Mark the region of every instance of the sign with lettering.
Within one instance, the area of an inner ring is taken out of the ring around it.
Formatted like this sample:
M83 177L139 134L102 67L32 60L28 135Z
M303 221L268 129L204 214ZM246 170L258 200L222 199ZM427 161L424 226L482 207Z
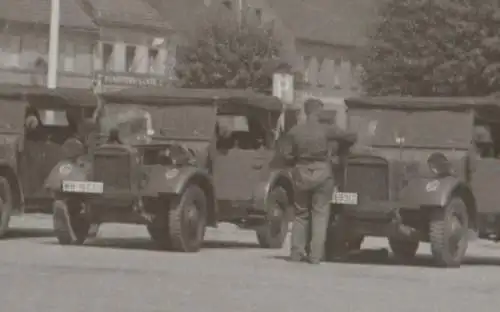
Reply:
M281 99L284 103L289 104L293 104L294 98L294 79L293 75L280 73L275 73L273 76L273 95Z
M117 74L106 74L101 76L101 80L103 85L116 85L139 86L163 86L167 84L167 79L163 79L158 77L144 76L121 75Z

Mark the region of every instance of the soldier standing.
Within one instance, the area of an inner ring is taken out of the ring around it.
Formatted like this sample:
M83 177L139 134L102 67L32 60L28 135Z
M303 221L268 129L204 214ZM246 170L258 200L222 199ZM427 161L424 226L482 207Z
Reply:
M291 261L307 261L313 264L319 264L323 257L324 247L330 212L330 203L335 184L330 159L332 152L329 148L331 141L341 141L352 142L356 141L356 135L347 133L336 126L322 124L319 118L324 106L322 101L315 99L309 99L304 104L304 109L307 119L304 123L297 125L290 130L285 140L282 152L288 164L293 167L292 174L296 187L296 197L295 218L292 229L291 248ZM307 254L306 245L310 247Z

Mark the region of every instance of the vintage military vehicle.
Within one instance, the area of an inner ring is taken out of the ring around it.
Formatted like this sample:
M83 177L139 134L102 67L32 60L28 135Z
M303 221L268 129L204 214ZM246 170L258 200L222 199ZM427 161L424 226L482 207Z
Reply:
M71 239L69 231L55 225L59 242L65 244L85 242L89 225L111 222L146 224L153 240L166 249L195 253L201 248L206 226L216 226L220 222L228 222L255 230L261 246L267 248L281 248L287 232L293 198L293 186L287 171L276 160L274 147L277 137L278 121L284 109L280 99L248 91L228 90L205 90L145 87L128 89L100 95L104 104L99 113L99 127L102 135L86 160L66 160L56 165L46 184L56 193L55 205L65 205L69 211L75 239Z
M35 211L48 211L51 207L51 196L43 187L45 179L53 167L63 158L62 147L66 140L76 135L84 121L87 117L91 117L96 106L96 101L91 91L78 89L59 88L53 90L40 87L1 84L0 89L0 232L1 237L7 230L11 214Z
M439 266L455 267L461 264L467 249L469 234L477 233L481 238L498 239L500 232L500 212L497 186L500 179L500 161L494 157L499 151L500 100L495 98L431 98L376 97L347 99L349 129L358 133L358 141L347 156L339 178L341 182L332 199L333 204L332 225L327 249L330 256L341 250L358 249L364 236L377 236L388 237L393 254L400 259L408 260L415 256L420 242L430 242L433 258Z

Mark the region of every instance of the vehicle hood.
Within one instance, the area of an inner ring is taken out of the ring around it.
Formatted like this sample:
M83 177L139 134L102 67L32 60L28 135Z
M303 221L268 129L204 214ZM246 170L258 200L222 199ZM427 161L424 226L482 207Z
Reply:
M467 150L438 149L417 149L383 148L375 148L360 146L353 146L347 161L372 161L375 159L384 160L396 170L403 170L408 177L423 177L427 178L435 176L429 169L427 162L428 157L436 152L443 153L449 160L453 164L456 174L462 176L465 172L464 162L468 154Z

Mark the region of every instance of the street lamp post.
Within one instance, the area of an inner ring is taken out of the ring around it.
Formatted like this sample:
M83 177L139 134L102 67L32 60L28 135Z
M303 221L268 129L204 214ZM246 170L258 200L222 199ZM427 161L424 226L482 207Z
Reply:
M59 60L59 40L60 18L60 0L51 0L51 15L50 26L49 49L48 61L47 82L47 88L56 88L57 84L58 58Z

